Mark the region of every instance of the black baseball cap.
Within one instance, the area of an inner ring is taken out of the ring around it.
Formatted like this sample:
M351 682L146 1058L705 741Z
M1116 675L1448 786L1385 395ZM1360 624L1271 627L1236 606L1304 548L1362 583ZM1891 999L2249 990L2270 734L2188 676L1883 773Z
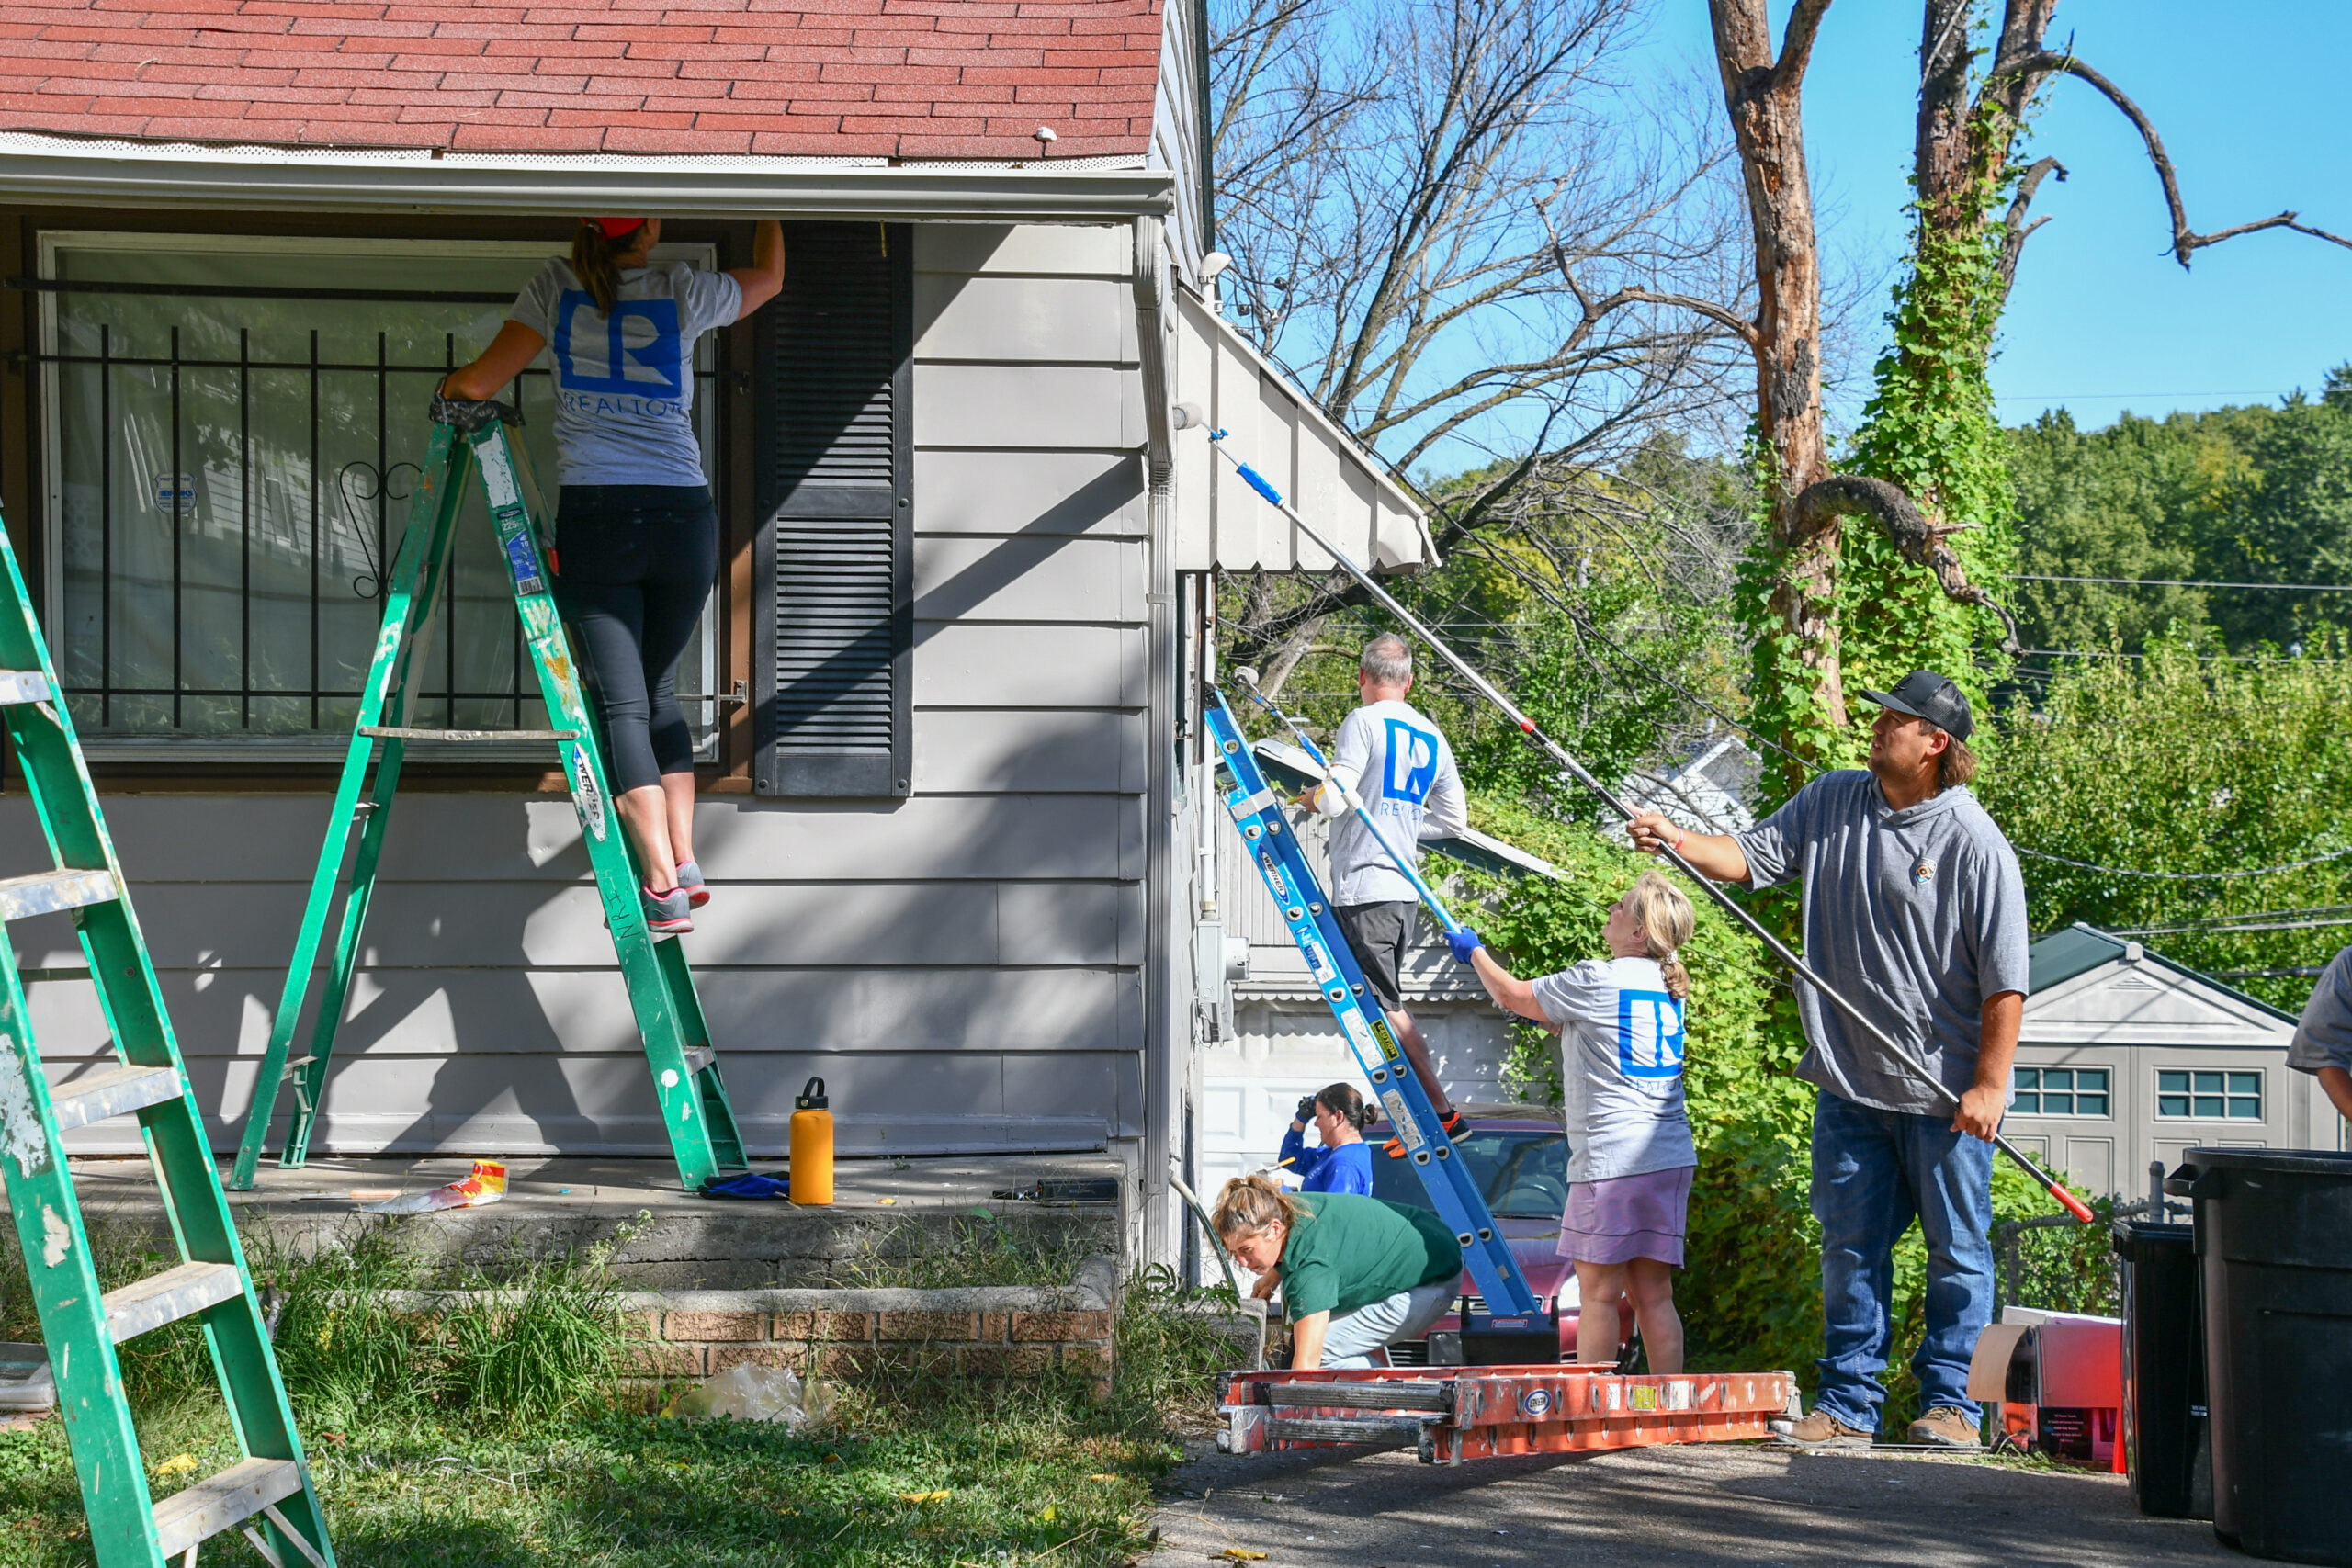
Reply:
M1973 728L1973 710L1967 697L1952 681L1932 671L1915 671L1896 684L1892 693L1866 690L1861 694L1881 706L1924 720L1959 740L1965 740Z

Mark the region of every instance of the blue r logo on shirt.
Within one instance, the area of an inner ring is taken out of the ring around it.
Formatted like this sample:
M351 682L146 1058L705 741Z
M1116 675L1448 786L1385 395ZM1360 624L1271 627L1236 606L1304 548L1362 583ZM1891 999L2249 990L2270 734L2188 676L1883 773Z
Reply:
M1423 804L1436 779L1438 761L1438 737L1402 719L1386 718L1386 774L1383 790L1385 800Z
M1681 1072L1686 1045L1681 1006L1667 993L1626 990L1619 993L1618 1037L1621 1071L1629 1078L1671 1080Z
M619 301L605 322L605 341L600 346L592 337L577 344L578 362L575 358L574 317L582 306L594 308L593 297L582 290L564 290L559 302L553 347L562 386L568 390L625 394L673 400L684 396L683 345L677 303L673 298ZM651 342L632 347L626 341L626 327L634 321L653 333ZM631 368L652 375L631 377ZM595 374L600 357L605 374Z

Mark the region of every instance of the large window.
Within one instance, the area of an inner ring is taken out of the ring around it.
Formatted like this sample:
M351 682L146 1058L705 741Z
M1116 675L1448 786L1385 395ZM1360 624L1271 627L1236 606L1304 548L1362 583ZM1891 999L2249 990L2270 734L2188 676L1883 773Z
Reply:
M2012 1111L2019 1115L2052 1115L2105 1117L2109 1115L2109 1069L2018 1066L2015 1069L2016 1095Z
M75 719L96 748L250 757L255 745L316 751L347 735L380 621L385 573L397 550L430 433L424 412L435 378L474 355L494 335L514 296L550 253L547 244L129 235L54 231L42 236L42 360L50 519L49 625ZM469 728L541 728L546 723L492 531L476 495L461 527L448 597L435 621L413 724ZM552 412L544 358L518 382L526 445L553 500ZM679 686L705 742L712 732L713 649L707 629L681 663ZM696 410L707 463L716 459L713 339L698 346ZM663 246L666 259L708 261L707 247Z
M2160 1069L2157 1074L2157 1113L2160 1118L2247 1120L2262 1120L2262 1073L2256 1070Z

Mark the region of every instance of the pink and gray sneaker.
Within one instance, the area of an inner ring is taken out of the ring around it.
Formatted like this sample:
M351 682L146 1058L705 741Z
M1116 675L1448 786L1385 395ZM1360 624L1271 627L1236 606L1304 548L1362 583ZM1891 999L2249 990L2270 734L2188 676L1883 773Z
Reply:
M700 909L710 901L711 893L695 862L690 860L676 865L675 872L677 887L685 893L692 909Z
M686 933L693 931L692 903L684 884L665 893L656 893L650 888L640 887L640 904L648 929L656 935Z

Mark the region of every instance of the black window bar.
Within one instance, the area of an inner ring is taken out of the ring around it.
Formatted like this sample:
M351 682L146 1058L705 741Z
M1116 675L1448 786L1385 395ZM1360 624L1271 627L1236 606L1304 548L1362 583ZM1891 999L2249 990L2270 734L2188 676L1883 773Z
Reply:
M167 357L117 355L111 325L100 323L96 355L36 351L33 364L96 367L99 407L99 680L96 693L76 682L75 694L96 696L102 734L111 728L117 698L169 698L175 730L182 727L187 697L235 697L243 730L251 728L253 698L309 698L311 729L321 728L322 701L357 698L360 687L322 687L324 519L321 473L322 377L338 373L372 375L376 388L376 462L364 479L375 506L373 550L358 597L384 598L390 558L390 506L398 468L389 456L393 377L443 377L457 367L454 334L446 334L441 364L409 364L390 359L387 333L379 332L373 361L322 360L315 328L304 360L254 362L250 352L250 328L240 328L236 359L192 358L182 354L179 327L171 328ZM171 426L172 608L171 685L166 688L118 684L114 675L114 566L113 379L118 369L156 369L165 374ZM185 679L183 659L186 570L179 484L182 474L183 374L198 370L231 370L237 374L240 494L240 682L235 688L190 686ZM306 373L309 479L308 686L255 688L253 680L252 576L253 372ZM421 689L418 695L455 717L458 703L503 703L514 728L523 728L523 705L539 695L529 671L519 620L510 627L510 680L503 691L459 688L455 563L443 581L444 681L438 689ZM419 291L364 294L354 290L157 286L8 278L6 287L43 291L435 303L506 302L512 295ZM547 411L550 399L530 395L548 382L548 371L533 368L518 377L513 394L528 417L534 400ZM724 380L722 367L694 370L699 394L707 399ZM339 469L336 483L349 502L344 477L368 466L362 459ZM710 708L719 700L707 694L697 699ZM727 421L712 421L722 442Z

